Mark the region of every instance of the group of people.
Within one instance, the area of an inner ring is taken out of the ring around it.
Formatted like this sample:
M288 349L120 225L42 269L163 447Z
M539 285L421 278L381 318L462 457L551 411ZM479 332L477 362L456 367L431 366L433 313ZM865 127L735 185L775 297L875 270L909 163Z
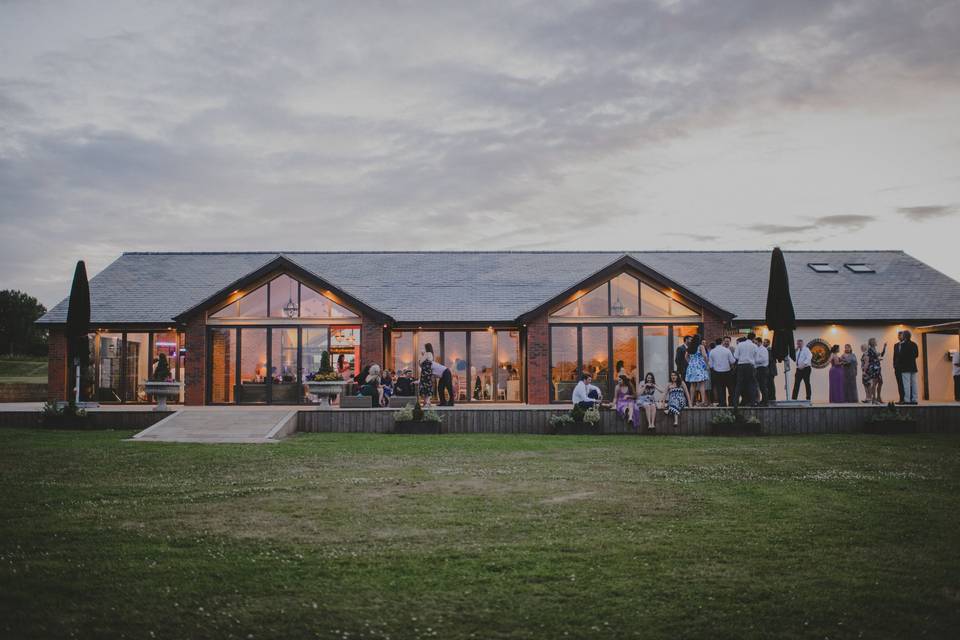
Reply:
M345 380L353 380L356 386L358 397L367 396L373 398L376 406L387 406L391 396L406 397L418 396L422 406L431 407L434 385L436 379L439 406L454 406L454 392L452 374L449 368L437 361L432 344L426 343L420 354L419 362L420 370L419 380L415 380L411 368L392 373L376 364L367 364L357 376L350 376L347 372L342 373ZM338 360L338 371L341 364Z
M624 370L622 361L617 363L617 381L611 405L623 419L640 428L641 416L645 416L647 429L654 430L657 408L672 416L674 426L678 426L681 412L688 406L765 406L776 400L777 363L772 353L771 342L752 333L737 339L735 346L729 336L705 343L700 335L687 336L676 350L673 370L666 385L659 386L653 373L647 373L641 383ZM830 358L830 403L860 403L857 385L858 360L850 344L845 344L842 351L839 345L832 346ZM919 350L909 331L898 332L898 341L894 348L894 367L902 404L917 404L917 362ZM881 403L883 381L881 364L887 350L886 343L880 351L874 337L861 347L860 368L866 403ZM812 396L811 376L813 365L813 354L803 340L797 340L792 398L797 400L802 385L808 401ZM604 405L602 390L593 383L593 375L586 371L574 389L572 399L573 405L585 408ZM955 380L960 400L960 352L954 359Z

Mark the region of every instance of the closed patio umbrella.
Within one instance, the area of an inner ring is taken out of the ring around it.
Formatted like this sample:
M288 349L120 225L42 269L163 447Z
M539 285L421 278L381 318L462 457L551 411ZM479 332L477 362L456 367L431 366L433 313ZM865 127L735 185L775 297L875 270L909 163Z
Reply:
M80 403L81 373L81 368L86 369L89 365L89 352L88 337L90 321L90 301L88 281L84 262L82 260L77 263L70 294L65 332L68 345L68 358L75 366L75 402Z
M795 359L794 332L796 328L796 319L790 292L789 279L783 253L777 246L772 252L765 317L766 326L774 332L772 344L772 354L775 360L782 362L787 358ZM784 370L784 384L787 389L787 366Z

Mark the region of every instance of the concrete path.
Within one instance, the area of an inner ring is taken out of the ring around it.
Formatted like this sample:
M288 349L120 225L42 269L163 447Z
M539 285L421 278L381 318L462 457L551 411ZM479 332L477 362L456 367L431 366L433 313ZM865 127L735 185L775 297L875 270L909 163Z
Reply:
M296 430L297 410L289 408L251 411L245 408L220 407L218 412L202 409L182 409L134 436L133 440L139 441L162 442L226 443L275 443Z

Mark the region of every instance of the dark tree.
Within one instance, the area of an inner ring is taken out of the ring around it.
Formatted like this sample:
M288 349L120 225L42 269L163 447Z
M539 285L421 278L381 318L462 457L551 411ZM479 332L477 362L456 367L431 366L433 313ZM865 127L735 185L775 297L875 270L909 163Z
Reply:
M47 331L33 323L46 313L46 308L35 298L18 290L2 290L0 294L0 353L24 355L47 355Z

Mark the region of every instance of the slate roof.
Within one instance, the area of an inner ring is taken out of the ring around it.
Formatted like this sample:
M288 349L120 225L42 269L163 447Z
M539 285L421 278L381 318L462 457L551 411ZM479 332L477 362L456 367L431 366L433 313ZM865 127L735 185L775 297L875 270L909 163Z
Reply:
M510 321L548 301L624 256L622 252L321 252L125 253L90 280L92 323L172 323L172 318L282 255L369 306L401 322ZM789 251L785 252L796 313L799 321L945 321L960 318L960 283L900 251ZM763 319L770 257L769 251L645 251L627 253L638 261L744 321ZM65 323L67 307L64 299L38 322ZM823 261L839 268L838 273L816 274L806 264ZM867 263L876 273L856 274L844 268L844 263Z

